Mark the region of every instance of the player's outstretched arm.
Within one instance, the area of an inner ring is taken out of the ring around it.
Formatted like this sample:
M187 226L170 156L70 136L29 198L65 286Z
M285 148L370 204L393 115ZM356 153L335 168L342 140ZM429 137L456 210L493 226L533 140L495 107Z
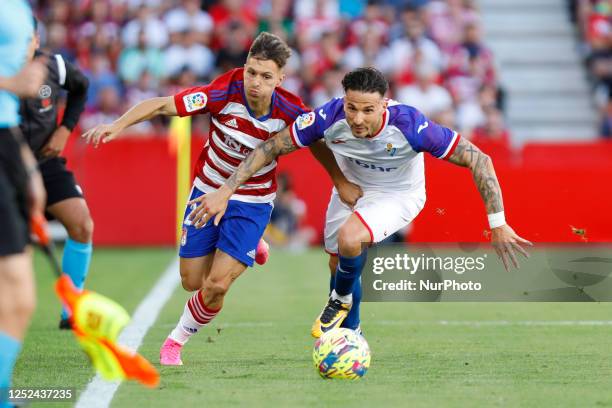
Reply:
M352 208L355 206L359 198L363 197L363 192L360 186L349 181L342 172L338 165L332 152L327 146L323 140L318 140L310 145L309 147L312 154L323 167L325 168L338 192L340 199L347 205Z
M505 223L502 193L493 165L491 158L466 139L461 138L453 154L449 157L449 161L457 165L470 168L476 185L485 204L492 232L492 243L498 255L502 260L504 267L508 270L511 262L517 269L519 265L514 250L529 258L528 252L520 245L532 245L532 243L518 236L510 226Z
M195 227L199 228L203 227L210 218L215 217L214 222L216 226L225 212L228 200L235 191L255 173L280 155L290 153L298 148L294 143L290 134L289 128L285 128L273 137L262 143L250 153L244 161L239 166L236 171L217 191L203 195L189 202L188 205L196 204L198 206L190 213L189 218Z
M93 143L96 148L100 142L106 143L118 137L121 131L137 123L148 120L158 115L169 116L177 116L177 111L173 96L158 97L145 100L135 105L119 118L112 123L99 125L85 132L82 137L86 139L87 143Z

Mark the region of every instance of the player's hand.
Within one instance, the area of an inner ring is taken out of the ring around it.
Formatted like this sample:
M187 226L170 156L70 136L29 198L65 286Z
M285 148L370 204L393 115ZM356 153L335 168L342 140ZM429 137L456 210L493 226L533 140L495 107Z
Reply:
M42 86L47 75L46 58L40 58L28 63L25 66L18 74L11 78L12 92L21 97L38 97L39 88Z
M189 215L188 218L196 228L201 228L205 226L208 220L214 216L214 225L217 226L225 212L232 193L231 189L224 185L214 192L205 194L195 199L188 202L188 206L196 206Z
M363 197L363 192L360 186L349 181L345 179L345 181L335 183L335 186L341 200L344 203L352 209L356 204L359 198Z
M87 142L93 144L95 148L101 143L107 143L117 138L122 129L113 123L114 124L104 124L96 126L83 134L82 136Z
M56 157L60 155L64 149L70 135L70 130L64 126L59 126L54 132L45 146L41 150L43 157Z
M531 242L520 237L514 231L509 225L505 224L505 225L492 229L491 241L498 255L502 261L506 270L508 271L510 266L510 261L517 270L520 266L515 251L521 254L526 258L529 258L529 254L523 247L523 245L534 246Z

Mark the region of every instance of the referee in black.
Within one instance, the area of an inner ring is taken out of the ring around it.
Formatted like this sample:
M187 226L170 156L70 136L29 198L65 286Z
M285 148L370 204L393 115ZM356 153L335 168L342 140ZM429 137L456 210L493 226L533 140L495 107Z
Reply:
M25 139L36 156L47 194L47 217L57 219L66 228L69 237L66 241L62 262L63 271L70 276L75 286L82 289L89 267L92 251L93 222L86 202L72 172L66 168L66 160L61 154L73 129L77 125L79 118L85 107L89 80L72 64L64 60L60 54L48 55L38 50L40 42L35 19L34 28L33 43L30 49L35 51L28 55L30 59L42 57L46 59L48 72L47 79L39 89L37 97L22 99L20 109L22 120L20 127ZM58 102L63 91L67 93L65 110L61 121L58 126ZM70 328L68 311L63 310L59 326L61 330Z

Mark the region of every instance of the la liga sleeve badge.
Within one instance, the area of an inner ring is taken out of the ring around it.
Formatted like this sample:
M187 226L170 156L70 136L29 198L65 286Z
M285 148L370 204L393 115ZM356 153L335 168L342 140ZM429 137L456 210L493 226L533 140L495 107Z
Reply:
M197 111L202 109L206 106L207 102L207 95L203 92L198 92L189 94L183 96L183 101L187 112L192 112Z

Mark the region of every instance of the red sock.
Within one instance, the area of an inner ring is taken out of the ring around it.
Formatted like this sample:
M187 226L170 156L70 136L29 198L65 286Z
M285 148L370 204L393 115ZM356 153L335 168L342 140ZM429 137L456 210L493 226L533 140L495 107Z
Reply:
M199 290L190 298L187 304L192 315L195 321L201 325L207 324L215 318L221 308L217 309L212 309L207 307L204 303L203 299L202 290Z

